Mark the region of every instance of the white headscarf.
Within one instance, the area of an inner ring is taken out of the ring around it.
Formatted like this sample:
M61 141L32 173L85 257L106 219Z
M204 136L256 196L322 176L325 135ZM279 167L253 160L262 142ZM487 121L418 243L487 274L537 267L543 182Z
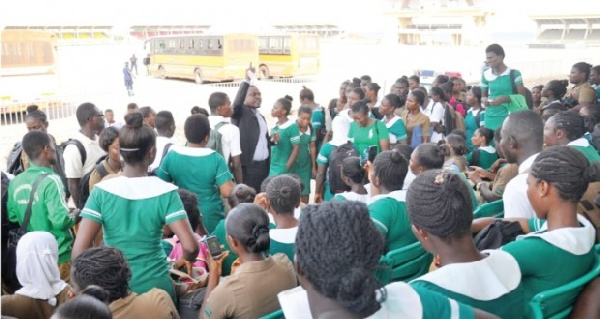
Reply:
M16 268L17 278L23 287L14 293L36 299L47 300L50 305L55 306L57 303L56 296L68 285L61 279L58 264L58 245L54 236L48 232L27 232L19 241L16 252L17 260Z
M332 138L330 144L334 146L339 146L344 144L348 142L348 134L350 126L350 119L347 113L347 110L344 110L338 114L333 120L331 124L332 130Z

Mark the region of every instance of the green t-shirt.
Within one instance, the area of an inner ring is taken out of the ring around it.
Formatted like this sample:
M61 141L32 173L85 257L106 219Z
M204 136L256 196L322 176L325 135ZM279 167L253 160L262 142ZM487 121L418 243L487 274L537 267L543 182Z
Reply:
M585 138L581 138L573 142L584 141L587 143L587 146L582 145L578 145L568 144L570 145L581 152L588 160L590 164L594 164L595 163L600 162L600 156L598 152L593 146L589 144Z
M291 173L298 175L304 185L304 188L302 192L302 196L308 196L310 193L310 182L312 175L312 167L310 149L310 144L316 141L316 137L315 133L308 128L305 133L300 133L300 151L298 157L295 162L291 169Z
M360 126L354 122L351 123L348 135L349 140L354 143L354 145L363 161L368 159L368 151L370 146L376 146L378 155L381 151L380 144L380 140L389 140L389 132L385 124L379 120L375 120L372 124L365 127Z
M319 106L318 108L313 110L311 118L311 124L314 130L317 131L322 128L325 123L325 116L322 108Z
M294 254L295 240L298 229L298 227L286 229L270 229L270 245L269 254L273 255L277 253L282 253L286 255L292 262L294 259Z
M293 145L300 145L300 133L297 125L294 120L289 120L282 125L275 126L270 133L271 137L274 133L279 133L280 138L278 144L271 145L271 159L269 176L278 175L288 173L286 168L287 162L292 152Z
M395 191L385 195L380 195L372 198L368 207L371 218L377 227L382 233L386 240L386 252L398 249L404 247L417 241L412 231L404 199L406 191Z
M167 182L172 182L179 187L189 190L197 195L198 203L203 220L202 221L208 232L212 232L215 228L218 222L224 218L224 206L220 194L219 187L233 179L233 177L222 155L208 148L193 148L189 147L173 146L162 161L160 166L156 173L158 177Z
M384 124L388 127L390 144L394 144L399 143L405 141L408 137L405 125L401 118L396 115L388 122Z
M489 170L492 165L499 157L497 153L495 148L491 146L485 146L477 148L472 152L468 153L466 156L467 162L468 160L469 165L479 166L485 170ZM474 156L472 155L476 152L480 153L479 154L479 162L475 163Z
M187 217L175 185L163 181L156 177L145 177L131 178L120 176L96 184L89 197L81 214L82 218L88 219L102 225L104 243L108 246L116 247L122 251L132 271L130 286L133 291L140 294L155 288L163 289L171 295L172 299L176 300L174 288L169 273L169 265L161 243L164 226Z
M217 225L214 230L211 234L212 235L216 236L219 241L224 247L224 251L229 251L229 255L224 261L222 265L222 276L229 276L231 272L231 267L233 263L239 256L235 255L229 246L227 240L226 241L227 235L225 225L225 219L222 219Z
M485 125L485 110L480 109L479 114L479 123L477 123L477 115L473 109L469 109L465 117L465 128L467 148L471 151L474 149L471 139L473 136L475 131L479 128Z
M498 76L492 74L492 69L490 68L482 74L481 86L482 90L488 89L489 99L495 99L501 96L506 96L514 94L513 87L513 83L511 83L510 74L510 68L507 68L504 73ZM508 103L503 103L496 106L490 105L486 107L486 116L485 127L495 130L501 126L504 120L508 115ZM523 80L519 70L515 70L514 75L514 85L523 85Z
M316 161L318 165L322 165L328 168L328 164L330 157L331 151L336 147L328 142L321 147L317 156ZM328 172L326 169L324 180L324 192L323 201L327 201L332 200L333 196L330 192L328 177Z

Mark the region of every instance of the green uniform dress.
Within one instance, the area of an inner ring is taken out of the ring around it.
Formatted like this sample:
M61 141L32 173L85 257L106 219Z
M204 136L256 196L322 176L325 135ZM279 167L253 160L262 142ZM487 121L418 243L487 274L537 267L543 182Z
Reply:
M412 232L405 201L406 191L395 191L385 195L379 195L372 198L368 207L371 218L377 227L382 233L386 240L386 252L404 247L418 241Z
M163 289L169 293L174 301L176 300L173 284L169 274L169 264L161 244L163 231L163 227L181 219L187 219L187 215L178 194L176 186L165 182L156 177L143 177L131 178L120 176L96 184L81 214L82 218L88 219L102 225L104 243L108 246L116 247L122 251L131 268L132 276L129 283L132 291L140 294L155 288Z
M465 125L466 141L468 149L471 151L474 149L471 139L473 136L475 131L482 126L485 127L485 110L480 108L478 111L471 109L468 110L464 120L465 121ZM477 115L479 115L479 123L477 123Z
M407 140L408 137L405 125L401 118L396 115L388 122L384 124L388 127L390 144L396 144Z
M409 284L413 287L425 289L438 292L461 303L489 312L503 318L520 318L525 311L525 302L523 289L520 285L521 279L521 273L517 261L508 253L498 250L490 250L482 252L490 256L479 261L449 264L416 279Z
M173 146L162 161L160 166L156 173L158 177L167 182L172 182L179 187L189 190L197 195L199 208L203 218L203 222L208 232L212 232L220 220L224 219L224 208L219 189L220 186L233 179L233 177L222 155L208 148L195 148L179 146Z
M313 110L311 118L311 123L313 130L314 128L315 137L316 139L316 133L320 130L325 127L325 114L322 107L318 104L318 108ZM317 152L320 150L321 144L317 144L316 147Z
M492 69L488 68L482 75L481 88L483 90L487 89L489 99L495 99L501 96L506 96L514 94L513 87L510 77L510 68L508 68L499 76L492 74ZM486 106L486 114L485 127L495 130L501 126L504 120L508 115L508 103L503 103L496 106L490 105ZM515 85L523 85L523 80L519 70L515 70L514 81Z
M331 152L336 146L329 143L324 144L320 150L316 159L317 164L324 165L327 169L329 161ZM324 196L323 201L327 201L332 200L333 196L330 192L330 186L328 178L328 172L326 169L324 180Z
M568 146L569 145L580 151L588 160L590 164L594 164L595 163L600 162L600 156L598 152L589 142L585 137L583 137L569 143Z
M235 255L229 246L227 240L226 241L227 235L225 225L225 221L223 218L217 225L214 230L211 234L212 235L216 236L220 244L224 246L224 251L229 251L229 254L222 264L222 276L224 277L230 275L231 271L231 267L233 263L239 256Z
M370 195L368 194L359 194L354 192L348 191L350 192L339 193L334 196L332 200L339 201L355 201L367 204L370 202Z
M595 231L594 227L585 217L578 215L578 219L582 227L563 228L547 232L547 224L543 225L540 231L517 237L516 241L510 243L500 248L514 256L521 270L522 276L521 282L525 292L525 300L529 301L537 294L542 291L553 289L568 283L582 276L590 270L594 261L594 253ZM535 229L534 223L537 219L531 219L530 228Z
M351 122L348 136L349 140L353 143L363 161L368 159L368 151L370 146L376 146L378 155L381 151L380 144L380 140L389 140L389 132L385 124L379 120L375 120L373 124L363 127L359 126L356 122Z
M291 262L294 260L294 254L295 240L298 229L298 227L287 229L270 229L270 245L269 254L273 255L277 253L282 253L288 256Z
M29 224L27 228L27 232L36 231L50 232L56 239L58 244L59 258L59 263L67 262L71 260L71 250L73 245L74 239L73 235L70 229L75 223L75 219L70 218L69 213L69 209L65 200L65 193L63 184L60 177L50 168L39 166L31 162L29 168L22 173L16 176L11 181L8 188L8 199L7 203L8 217L10 221L21 225L24 219L25 213L29 200L33 184L40 174L49 174L45 178L41 180L35 192L34 198L32 203Z
M306 196L310 195L310 183L312 176L312 167L310 149L310 144L316 141L316 137L315 132L310 129L310 126L305 133L300 133L300 151L298 157L295 162L291 169L291 173L298 175L304 185L304 188L302 192L302 196Z
M492 165L499 157L496 150L493 146L486 146L477 148L472 152L468 153L466 156L467 162L468 160L469 165L479 166L485 170L489 170ZM479 153L479 161L475 164L474 155L475 151Z
M293 145L300 145L300 133L297 125L294 120L289 120L282 125L275 126L270 132L270 136L276 133L279 133L280 138L278 143L271 146L271 159L269 176L284 174L289 173L286 168L287 162L292 152Z

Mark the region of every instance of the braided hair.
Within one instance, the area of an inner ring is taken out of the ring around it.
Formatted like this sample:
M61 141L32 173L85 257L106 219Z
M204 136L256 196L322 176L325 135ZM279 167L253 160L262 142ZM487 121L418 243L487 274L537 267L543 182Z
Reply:
M250 203L241 203L230 211L227 217L225 226L227 234L241 242L246 252L251 253L262 253L268 251L270 247L269 224L269 219L266 212L258 205Z
M73 261L71 269L71 282L77 290L85 290L88 286L95 285L100 287L107 291L109 295L108 301L109 303L115 300L128 296L130 293L129 281L132 275L130 268L121 251L116 248L105 246L89 248L81 254Z
M580 138L584 136L585 132L587 131L585 123L585 119L577 113L569 111L564 111L551 116L554 121L554 131L562 130L566 133L566 137L569 141L573 141Z
M296 179L289 175L278 175L271 180L267 186L266 191L270 206L278 215L293 215L295 209L301 201L301 188L300 184Z
M354 183L362 183L364 179L365 175L365 171L361 165L361 159L356 156L351 156L343 159L341 166L341 174L346 177L347 177Z
M328 298L336 300L343 308L366 317L371 315L380 309L380 302L377 298L376 290L382 288L381 284L373 275L385 246L383 236L375 227L370 218L367 206L362 203L350 201L342 202L328 202L318 205L309 205L303 211L303 215L298 230L295 245L298 267L304 271L306 280L308 280L317 292ZM385 290L383 289L382 298L385 299Z
M411 184L407 193L406 203L411 223L417 227L426 231L448 243L465 235L470 234L473 217L473 206L470 193L467 185L458 174L451 173L440 170L430 170L419 175Z
M69 319L112 319L113 317L110 308L109 308L105 299L106 293L102 288L91 286L82 292L82 294L63 304L56 309L52 318Z
M444 164L446 156L450 156L450 151L448 147L444 145L437 145L433 143L425 143L420 145L415 149L413 153L417 161L425 170L436 169L441 169Z
M408 161L398 150L392 150L390 151L385 151L377 155L373 163L374 174L379 180L380 184L384 186L389 192L403 189L403 187L405 178L408 172Z
M586 191L590 182L600 181L600 164L594 164L590 166L588 159L578 150L570 146L562 145L564 146L554 146L544 149L535 160L531 168L530 174L539 181L544 180L554 187L563 201L575 203L579 202L581 198Z
M228 202L231 208L233 208L242 203L253 203L255 198L257 194L255 189L245 184L238 184L233 187L232 191L228 199Z

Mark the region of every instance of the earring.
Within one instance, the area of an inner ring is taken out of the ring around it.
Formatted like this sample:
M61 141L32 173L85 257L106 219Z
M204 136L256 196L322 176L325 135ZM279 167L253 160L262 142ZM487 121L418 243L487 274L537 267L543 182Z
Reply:
M441 268L442 264L441 263L440 257L439 255L435 255L434 258L434 264L437 268Z

